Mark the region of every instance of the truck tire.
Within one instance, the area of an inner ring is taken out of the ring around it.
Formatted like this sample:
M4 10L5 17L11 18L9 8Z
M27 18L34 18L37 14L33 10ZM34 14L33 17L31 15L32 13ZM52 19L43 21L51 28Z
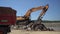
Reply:
M8 33L12 31L11 30L9 26L8 25L7 30Z

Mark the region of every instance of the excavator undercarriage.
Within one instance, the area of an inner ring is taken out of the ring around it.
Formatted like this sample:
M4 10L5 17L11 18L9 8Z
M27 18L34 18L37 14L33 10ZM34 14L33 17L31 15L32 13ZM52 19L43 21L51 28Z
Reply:
M49 5L47 4L46 6L42 6L30 9L31 10L28 10L26 14L22 17L17 18L17 22L15 23L19 26L16 28L20 29L19 28L21 29L28 30L32 30L39 31L37 30L44 31L53 31L53 29L51 29L47 28L44 24L40 23L42 22L42 19L45 14L45 13L48 9ZM35 11L37 11L38 10L42 10L42 11L37 20L36 21L32 21L30 18L30 14Z

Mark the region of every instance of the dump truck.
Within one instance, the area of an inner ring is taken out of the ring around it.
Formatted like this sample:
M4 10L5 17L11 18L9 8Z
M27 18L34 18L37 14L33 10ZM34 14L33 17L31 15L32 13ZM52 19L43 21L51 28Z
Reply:
M7 34L9 32L11 32L10 27L11 25L15 25L16 21L16 10L13 9L9 7L0 7L0 33Z

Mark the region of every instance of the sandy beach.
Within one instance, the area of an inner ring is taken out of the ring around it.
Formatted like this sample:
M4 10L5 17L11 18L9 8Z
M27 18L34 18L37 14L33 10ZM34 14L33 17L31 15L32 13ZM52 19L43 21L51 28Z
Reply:
M21 30L11 29L11 32L8 34L60 34L60 22L58 23L44 23L46 27L52 28L56 31L29 31Z
M30 31L18 30L13 30L8 34L60 34L60 31Z

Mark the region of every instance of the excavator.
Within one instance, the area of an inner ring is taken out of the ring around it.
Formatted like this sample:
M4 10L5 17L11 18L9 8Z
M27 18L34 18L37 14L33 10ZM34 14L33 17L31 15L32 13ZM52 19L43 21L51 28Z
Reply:
M54 29L50 29L46 27L45 26L45 25L41 23L42 21L42 19L49 7L48 3L46 6L41 6L33 8L32 8L29 10L27 12L23 17L18 17L17 20L18 25L22 25L26 26L24 29L30 30L28 29L32 30L36 30L47 31L47 30L50 31ZM42 11L39 16L37 20L33 22L30 20L30 17L31 13L37 11L38 10L42 10Z
M22 28L24 29L31 30L35 30L48 31L53 31L53 29L48 29L50 28L45 27L45 25L41 23L42 21L42 19L49 7L48 3L46 6L41 6L29 9L26 14L22 17L21 16L17 18L17 21L18 25L23 25L26 26ZM39 16L37 20L33 22L31 21L30 16L32 12L39 11L37 10L42 10L42 11Z
M42 10L41 15L40 13L40 17L42 17L44 15L48 8L49 7L48 4L45 6L41 6L29 9L26 14L22 17L20 16L21 17L17 17L17 24L18 24L22 25L20 24L26 25L30 23L31 22L30 17L31 13L37 11L38 10ZM39 19L39 18L38 17L38 19Z
M18 17L17 20L18 25L22 25L27 26L23 28L25 29L30 30L35 30L48 31L53 31L53 29L48 29L50 28L45 27L45 25L41 23L42 21L42 19L49 7L48 3L46 6L41 6L29 9L26 14L22 17ZM42 10L42 11L39 16L37 20L33 22L31 21L30 16L32 12L39 11L37 10Z

